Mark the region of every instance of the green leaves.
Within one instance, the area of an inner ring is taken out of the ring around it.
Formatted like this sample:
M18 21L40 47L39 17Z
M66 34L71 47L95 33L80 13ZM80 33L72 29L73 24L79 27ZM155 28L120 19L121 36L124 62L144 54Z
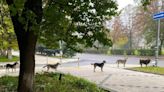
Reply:
M106 45L110 46L112 43L110 39L108 39L108 38L104 31L102 31L104 28L104 24L103 26L104 21L111 18L111 16L113 16L117 14L116 9L117 11L117 4L112 0L63 0L59 1L54 0L50 1L46 5L44 9L44 16L42 24L41 38L40 41L46 44L49 43L50 45L52 40L53 42L61 40L66 44L67 47L72 48L76 48L77 44L80 44L89 47L93 46L94 42L97 41L105 45Z

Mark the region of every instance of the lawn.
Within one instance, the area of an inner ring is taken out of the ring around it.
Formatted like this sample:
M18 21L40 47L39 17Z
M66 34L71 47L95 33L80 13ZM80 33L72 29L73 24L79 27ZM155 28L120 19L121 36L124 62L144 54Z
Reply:
M96 84L90 82L84 79L72 76L73 75L63 75L62 80L59 80L59 73L45 73L41 74L36 74L35 79L35 81L34 92L108 92L110 91L106 91L102 89L97 86L96 85ZM17 77L5 76L0 78L0 92L16 92L17 84Z
M136 67L134 68L128 68L128 69L137 71L151 73L164 75L164 67Z
M19 61L19 57L15 56L14 55L10 61L7 57L1 56L0 57L0 62L12 62Z

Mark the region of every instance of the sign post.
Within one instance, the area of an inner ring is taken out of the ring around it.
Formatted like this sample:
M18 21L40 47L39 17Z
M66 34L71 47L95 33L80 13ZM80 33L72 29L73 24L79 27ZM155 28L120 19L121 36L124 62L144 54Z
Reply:
M154 20L158 20L158 29L157 36L156 45L155 58L155 66L157 66L158 61L159 47L159 41L160 27L160 19L164 18L164 12L159 12L161 13L154 14L153 17Z

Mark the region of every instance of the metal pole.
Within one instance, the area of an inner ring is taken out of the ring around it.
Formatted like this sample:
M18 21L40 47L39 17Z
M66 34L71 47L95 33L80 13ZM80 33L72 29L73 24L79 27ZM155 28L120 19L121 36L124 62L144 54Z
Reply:
M156 53L155 62L155 66L159 65L158 64L159 54L159 46L160 38L159 40L160 32L160 19L158 19L158 29L157 34L156 47L156 51L155 55ZM162 6L162 2L163 1L159 0L158 5L158 11L160 12Z
M46 62L48 65L48 53L47 56L47 62Z
M156 67L158 63L159 53L159 40L160 28L160 19L158 19L158 27L157 36L156 49L156 56L155 61L155 65Z
M78 69L79 67L79 56L78 58Z
M62 53L63 55L62 48L62 40L59 41L60 51L60 63L62 63Z

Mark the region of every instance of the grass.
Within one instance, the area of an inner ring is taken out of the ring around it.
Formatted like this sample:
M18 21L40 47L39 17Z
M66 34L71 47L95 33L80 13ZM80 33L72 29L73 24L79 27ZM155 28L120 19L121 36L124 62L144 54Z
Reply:
M19 57L15 56L14 55L10 61L7 57L3 56L0 56L0 62L12 62L19 61Z
M133 68L128 68L128 69L142 72L151 73L157 74L164 75L164 67L137 67Z
M106 91L96 86L97 85L81 78L75 77L71 75L63 75L62 80L60 81L58 80L59 76L59 73L45 73L41 74L36 74L35 79L34 88L34 92L108 92L110 91ZM17 77L5 76L0 78L0 92L16 92L17 84L18 78Z

